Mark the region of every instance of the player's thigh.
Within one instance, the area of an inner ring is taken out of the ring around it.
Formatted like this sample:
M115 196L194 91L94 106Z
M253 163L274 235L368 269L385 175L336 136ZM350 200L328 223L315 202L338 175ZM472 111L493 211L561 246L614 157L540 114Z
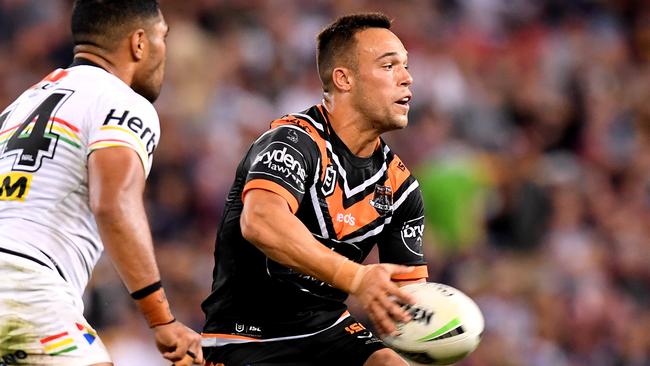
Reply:
M363 366L372 355L379 351L387 349L383 342L360 322L351 316L346 319L334 327L326 331L314 336L312 354L318 365L332 365Z
M56 272L29 260L16 256L0 253L0 329L0 360L7 364L56 365L85 366L111 362L106 349L96 333L83 316L83 307L74 290Z
M409 366L409 364L394 351L388 348L384 348L373 353L366 361L363 366Z

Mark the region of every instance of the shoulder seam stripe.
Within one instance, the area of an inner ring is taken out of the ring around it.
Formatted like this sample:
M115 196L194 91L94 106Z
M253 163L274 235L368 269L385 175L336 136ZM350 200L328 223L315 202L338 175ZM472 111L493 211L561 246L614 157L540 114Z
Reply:
M288 115L302 117L308 119L314 126L315 127L321 131L324 132L324 128L322 124L317 122L310 116L305 114L299 113L291 113Z
M284 125L280 125L272 128L268 130L258 137L254 142L255 143L256 143L269 133L276 131L276 129L281 128L285 128L283 127L295 129L305 134L310 137L313 141L315 141L313 137L308 133L301 128L296 126L285 124Z

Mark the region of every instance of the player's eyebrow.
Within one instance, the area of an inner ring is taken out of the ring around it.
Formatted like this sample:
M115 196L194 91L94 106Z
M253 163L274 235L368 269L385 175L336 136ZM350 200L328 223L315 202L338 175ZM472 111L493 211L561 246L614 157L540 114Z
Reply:
M376 60L379 60L383 58L393 56L397 56L399 53L396 51L391 51L383 54L376 58ZM408 55L408 52L406 52L406 55Z

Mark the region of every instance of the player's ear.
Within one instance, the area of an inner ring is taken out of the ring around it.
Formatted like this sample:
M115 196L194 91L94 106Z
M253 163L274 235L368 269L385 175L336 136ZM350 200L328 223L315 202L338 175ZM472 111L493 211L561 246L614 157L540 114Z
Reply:
M138 29L132 33L129 37L129 42L131 54L136 61L140 61L144 56L145 47L146 43L146 34L144 29Z
M335 88L340 90L344 92L348 92L351 88L354 81L352 70L348 68L342 67L338 67L333 69L332 74L332 82Z

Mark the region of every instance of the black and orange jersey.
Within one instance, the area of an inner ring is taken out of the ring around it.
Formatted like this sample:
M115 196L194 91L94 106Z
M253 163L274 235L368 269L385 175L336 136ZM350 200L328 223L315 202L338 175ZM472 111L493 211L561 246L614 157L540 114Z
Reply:
M212 292L202 305L207 318L204 330L204 346L218 346L223 344L305 336L332 326L346 313L345 301L347 294L317 279L292 270L270 259L242 237L239 221L246 193L252 189L264 189L277 193L286 199L291 210L322 244L356 262L362 262L374 246L378 246L380 261L415 266L416 270L395 280L421 279L427 276L422 250L422 235L424 224L423 203L418 183L401 161L381 139L372 156L363 159L352 154L332 129L327 112L320 104L300 113L290 114L271 123L271 128L254 142L237 168L235 180L227 199L225 211L217 235Z

